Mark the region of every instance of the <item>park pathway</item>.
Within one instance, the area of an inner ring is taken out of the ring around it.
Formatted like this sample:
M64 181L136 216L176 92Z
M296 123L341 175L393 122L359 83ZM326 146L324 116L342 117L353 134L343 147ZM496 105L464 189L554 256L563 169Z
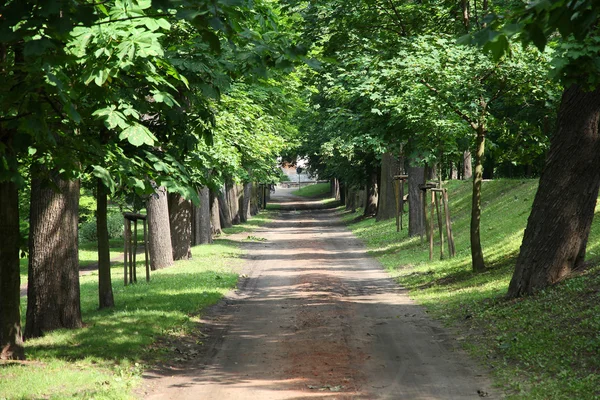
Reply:
M330 209L320 209L318 200L308 201L292 196L289 190L278 188L272 201L281 204L282 211L272 223L252 233L256 241L247 244L245 275L238 290L206 314L198 338L203 344L203 355L175 367L166 367L146 374L140 394L150 400L171 399L259 400L280 399L462 399L495 398L485 375L457 346L457 341L438 322L432 321L382 269L378 262L369 256L361 242L349 232Z

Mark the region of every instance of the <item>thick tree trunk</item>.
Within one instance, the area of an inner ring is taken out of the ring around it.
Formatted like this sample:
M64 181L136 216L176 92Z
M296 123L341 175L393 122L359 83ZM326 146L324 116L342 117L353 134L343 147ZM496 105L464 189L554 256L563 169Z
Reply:
M149 244L150 264L152 270L165 268L174 264L169 221L169 213L167 195L167 190L163 187L157 187L154 194L150 196L147 202L147 214L148 220Z
M192 205L191 201L184 199L179 193L168 193L168 200L169 222L171 236L171 242L174 260L187 260L191 258L192 226Z
M485 266L484 262L480 236L481 202L481 191L483 179L483 159L485 147L485 142L486 132L485 127L481 126L477 131L477 137L476 162L475 173L473 177L472 208L470 226L470 238L472 262L472 268L474 272L481 272L485 270Z
M408 171L408 196L409 208L409 236L413 237L421 235L425 232L423 217L422 202L420 201L421 191L418 186L425 182L425 168L418 166L409 166Z
M19 252L19 221L18 198L18 187L12 182L0 182L0 239L0 286L0 359L4 360L25 359L22 337L20 305L20 275Z
M198 192L200 200L199 206L193 206L192 241L193 245L212 244L211 216L210 203L210 192L208 187L202 187Z
M259 191L260 185L253 183L251 190L250 208L250 212L251 216L257 215L259 212Z
M357 192L354 188L348 187L347 189L346 200L345 205L346 205L345 209L349 211L355 212L356 210L356 204Z
M219 201L214 191L210 190L210 213L211 213L210 217L211 221L210 220L212 235L220 235L223 233L221 228L220 213Z
M109 238L107 220L107 210L108 190L101 180L97 178L97 208L96 212L97 228L98 250L98 267L99 289L99 309L114 307L114 299L112 287L110 257Z
M230 217L231 215L232 224L235 225L240 224L239 207L239 196L237 185L233 182L227 182L226 185L226 191L229 209Z
M243 186L243 195L241 199L240 218L241 222L247 222L251 217L251 208L250 203L251 205L252 191L252 182L246 182Z
M376 215L377 211L378 195L378 177L377 168L369 168L367 177L366 198L364 213L364 216L372 216Z
M31 190L28 291L25 337L29 338L42 336L44 332L62 328L74 329L82 327L80 304L79 264L78 257L78 226L79 182L62 180L54 171L50 177L52 186L48 180L32 179ZM53 187L59 189L56 193Z
M233 221L232 217L230 213L230 208L228 202L228 196L226 196L224 192L228 191L227 190L225 185L222 190L218 194L219 209L220 223L222 228L229 228L233 226Z
M462 163L463 169L462 178L463 180L467 180L472 178L472 157L471 152L467 150L463 154L463 165Z
M376 219L378 221L394 218L396 214L396 203L394 183L394 176L399 173L399 161L390 153L388 152L383 154L381 168L381 182L378 200L379 200Z
M346 190L346 186L344 182L338 180L339 184L339 195L340 195L339 199L340 205L345 205L346 201L346 195L347 191Z
M537 290L560 280L583 263L588 237L596 203L600 182L600 139L598 133L598 127L600 116L600 89L590 92L585 92L578 85L573 85L564 91L558 115L557 132L552 138L550 147L539 183L539 187L535 197L513 276L508 291L508 297L515 297L533 293Z

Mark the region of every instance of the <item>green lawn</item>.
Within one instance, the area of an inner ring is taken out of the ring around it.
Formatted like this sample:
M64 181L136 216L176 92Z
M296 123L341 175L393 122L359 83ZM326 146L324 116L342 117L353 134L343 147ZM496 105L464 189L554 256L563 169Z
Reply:
M138 274L141 278L139 284L123 287L122 262L112 267L113 288L116 305L115 309L98 311L97 272L81 277L81 305L85 328L77 330L61 330L48 333L45 337L26 341L27 363L0 364L0 399L26 399L37 398L64 399L78 398L89 399L132 399L132 390L140 381L141 374L147 364L165 357L173 357L173 352L163 345L151 345L158 340L162 343L168 343L170 339L185 335L199 321L199 312L206 307L215 303L228 291L235 287L238 279L238 271L243 262L239 245L224 236L211 245L197 246L192 249L193 259L188 261L178 261L173 267L153 272L149 283L144 282L143 262L138 263ZM250 232L255 225L269 221L269 214L263 212L244 225L235 227ZM83 245L82 253L92 251L93 244ZM26 298L22 299L22 310L26 310ZM119 247L116 240L114 246Z
M310 184L292 192L292 194L304 197L318 197L323 196L330 193L330 183L317 183L315 184Z
M422 244L419 238L408 238L405 218L403 231L396 233L395 219L377 223L374 219L358 220L361 210L354 214L344 212L343 216L354 233L366 243L370 251L401 284L409 289L412 297L427 308L432 315L459 329L459 338L470 352L492 371L497 383L512 399L600 399L600 269L597 265L600 251L600 220L595 221L589 242L588 259L594 267L532 297L508 301L504 297L510 280L537 185L537 180L502 180L484 182L482 203L481 236L488 271L480 274L471 273L469 238L470 211L472 182L450 182L448 186L457 254L453 259L440 260L439 245L436 240L434 261L428 262L428 245Z

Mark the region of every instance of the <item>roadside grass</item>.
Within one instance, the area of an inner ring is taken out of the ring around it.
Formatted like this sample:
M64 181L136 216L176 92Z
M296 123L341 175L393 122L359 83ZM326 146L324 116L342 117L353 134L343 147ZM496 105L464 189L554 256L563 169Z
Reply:
M176 338L189 332L198 323L198 312L208 306L216 303L225 293L236 285L238 277L236 270L242 263L241 250L236 243L226 239L217 239L213 245L192 248L193 260L181 261L169 268L152 272L149 284L142 279L135 285L123 286L122 263L112 266L113 288L116 306L109 310L97 310L97 272L81 277L81 303L84 328L76 330L61 330L50 332L43 337L26 341L27 362L0 363L0 399L25 399L38 398L61 399L79 398L86 399L128 399L133 397L131 391L139 381L146 362L152 363L164 357L175 357L160 345L153 349L150 345L158 339ZM22 298L22 310L26 310L26 298ZM143 263L139 262L137 271L143 271Z
M330 183L317 183L315 184L311 184L307 186L301 187L300 189L290 192L294 195L305 197L317 197L325 195L330 192Z
M277 207L269 207L275 204L267 204L267 210L262 210L256 215L252 216L248 221L242 224L236 225L229 228L223 228L224 237L230 235L248 232L252 232L261 226L273 220L273 216L277 214Z
M458 339L482 364L491 369L497 383L506 393L509 399L600 399L600 268L598 264L600 249L600 219L594 222L588 245L588 268L564 281L533 296L510 301L505 297L537 186L537 180L500 180L483 182L481 236L487 271L479 274L472 274L469 241L470 210L472 183L455 181L447 183L457 254L456 258L440 260L439 239L435 240L434 261L429 261L428 244L422 244L419 237L408 238L406 215L403 230L397 234L394 219L377 223L373 218L359 219L362 209L354 213L343 212L342 216L356 236L362 239L370 251L400 284L410 290L411 297L426 307L431 314L455 329Z

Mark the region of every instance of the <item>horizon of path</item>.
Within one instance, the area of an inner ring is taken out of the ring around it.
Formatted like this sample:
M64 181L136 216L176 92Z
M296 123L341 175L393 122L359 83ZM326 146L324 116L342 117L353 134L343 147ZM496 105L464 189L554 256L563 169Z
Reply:
M281 210L273 221L251 233L262 240L243 243L246 261L238 288L204 314L196 336L174 350L196 356L145 373L139 396L151 400L176 399L261 400L290 399L411 399L420 400L496 398L484 368L476 364L463 352L454 336L411 300L405 290L398 285L367 252L361 241L354 237L337 216L340 211L320 208L319 200L302 198L292 195L292 189L277 188L270 201L280 204Z

